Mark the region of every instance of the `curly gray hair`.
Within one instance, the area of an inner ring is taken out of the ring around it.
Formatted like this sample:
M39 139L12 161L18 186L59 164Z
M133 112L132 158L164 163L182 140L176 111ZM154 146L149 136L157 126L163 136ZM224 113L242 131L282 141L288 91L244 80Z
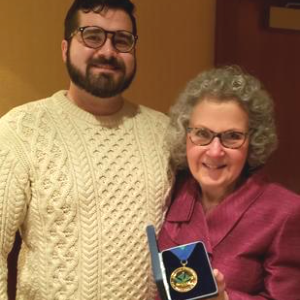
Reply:
M171 152L171 162L176 169L184 169L188 168L186 156L186 130L189 124L189 120L194 107L205 98L213 98L217 101L226 101L235 100L244 108L249 117L249 149L247 162L245 168L250 172L264 165L271 154L277 147L277 136L274 118L274 107L272 99L262 86L259 80L252 76L242 71L240 67L236 66L228 66L220 68L215 68L200 74L188 83L186 87L170 110L169 115L171 119L168 137L168 142Z

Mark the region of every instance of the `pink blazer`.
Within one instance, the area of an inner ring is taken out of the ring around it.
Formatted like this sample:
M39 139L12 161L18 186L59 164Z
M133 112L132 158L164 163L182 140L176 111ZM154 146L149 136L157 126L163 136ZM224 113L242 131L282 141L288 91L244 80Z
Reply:
M199 184L189 175L182 180L177 181L173 195L172 203L159 236L159 246L161 250L178 245L198 240L204 241L211 259L212 266L219 269L225 276L228 294L231 300L300 300L300 196L293 193L276 184L267 183L262 180L261 176L255 175L248 179L246 183L221 203L210 213L205 215L202 208Z

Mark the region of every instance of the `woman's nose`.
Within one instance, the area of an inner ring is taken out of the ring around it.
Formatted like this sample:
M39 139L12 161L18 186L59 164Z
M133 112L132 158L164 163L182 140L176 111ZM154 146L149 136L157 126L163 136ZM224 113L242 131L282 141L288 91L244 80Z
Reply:
M211 156L214 157L216 157L223 156L225 152L224 153L224 149L223 145L222 145L219 137L215 137L212 141L207 147L208 147L206 153Z

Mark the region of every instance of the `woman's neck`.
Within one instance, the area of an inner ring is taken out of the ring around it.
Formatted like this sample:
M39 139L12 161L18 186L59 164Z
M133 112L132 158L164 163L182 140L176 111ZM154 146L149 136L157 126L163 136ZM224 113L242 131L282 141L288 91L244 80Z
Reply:
M233 192L234 188L232 186L232 188L224 190L225 189L218 189L214 188L210 190L208 190L202 189L202 205L205 212L206 213L210 212L211 211L223 201L227 196Z

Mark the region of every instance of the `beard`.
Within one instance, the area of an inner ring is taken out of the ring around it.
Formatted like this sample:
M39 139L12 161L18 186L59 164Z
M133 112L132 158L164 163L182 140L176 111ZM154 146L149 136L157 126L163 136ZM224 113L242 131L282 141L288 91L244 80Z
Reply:
M67 57L66 64L69 75L72 82L82 89L94 96L102 98L107 98L115 96L121 93L129 87L136 74L136 62L134 59L134 67L131 73L126 75L126 66L122 60L117 60L114 56L108 59L102 56L96 59L94 58L90 58L87 63L86 74L80 71L71 61L69 51L67 51ZM120 74L119 78L114 78L114 74L109 73L105 73L93 74L92 69L100 65L104 66L108 66Z

